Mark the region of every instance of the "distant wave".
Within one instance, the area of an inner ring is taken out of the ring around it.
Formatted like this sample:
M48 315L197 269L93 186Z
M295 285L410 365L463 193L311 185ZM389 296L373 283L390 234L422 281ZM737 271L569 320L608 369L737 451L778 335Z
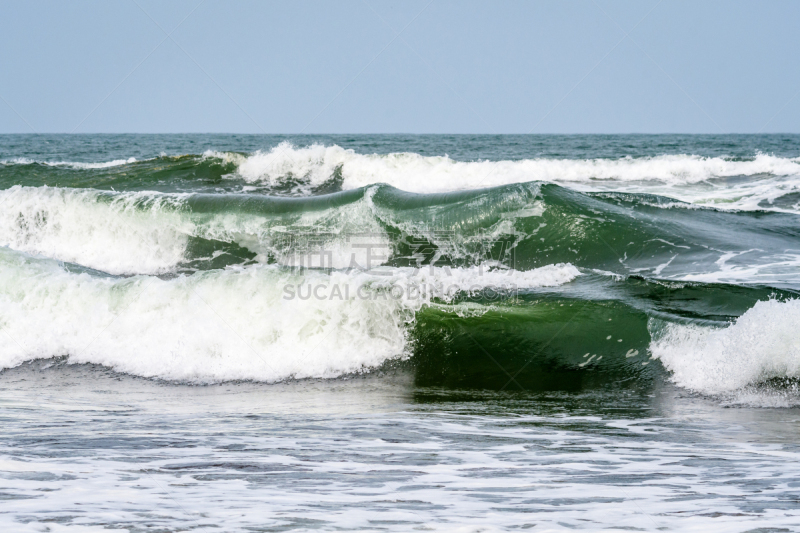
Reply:
M86 170L110 168L129 164L136 163L138 159L132 158L114 160L105 162L81 162L59 161L54 162L50 161L39 161L26 158L17 158L9 160L4 160L0 161L0 165L4 165L8 166L15 165L32 165L36 164L55 167L61 167Z
M800 175L800 158L784 158L759 153L750 161L739 161L716 157L711 158L692 155L668 155L640 158L572 160L560 159L528 159L516 161L487 161L467 162L455 161L446 156L428 157L413 153L396 153L385 155L364 155L336 146L314 145L302 148L295 147L288 143L282 143L267 152L260 152L247 156L236 154L207 152L207 155L225 158L237 163L239 174L250 182L273 182L290 174L307 179L310 184L318 184L330 178L336 169L340 167L345 188L356 188L375 183L386 183L412 192L437 192L495 186L530 181L579 182L597 180L637 181L646 180L658 180L668 184L694 183L715 177L746 176L769 174L779 176Z
M308 196L343 190L352 190L376 184L387 184L405 191L419 193L437 193L480 189L528 182L551 182L586 192L612 191L663 195L694 205L741 210L800 211L800 158L790 158L758 153L747 159L685 155L664 155L648 157L605 159L551 159L545 158L493 161L457 161L446 156L424 156L415 153L363 154L334 145L297 147L285 142L268 150L249 154L209 151L201 155L162 156L139 161L133 158L101 162L59 162L16 159L0 162L0 170L26 166L41 167L35 178L41 184L68 185L72 179L82 187L116 187L124 190L133 184L140 188L144 182L155 188L173 186L187 191L223 183L227 190L295 196ZM0 183L19 184L22 175L12 170L4 175L0 172ZM64 176L63 172L77 172L81 176Z
M696 184L717 178L740 176L759 177L800 177L800 158L786 158L759 153L750 160L735 160L719 157L703 157L695 155L667 155L639 158L573 160L569 159L527 159L515 161L482 161L468 162L456 161L446 156L428 157L413 153L396 153L384 155L365 155L337 146L314 145L300 148L283 143L266 152L259 152L246 156L234 153L206 152L206 157L216 157L237 165L236 175L253 184L275 186L288 179L298 180L306 189L318 187L338 174L345 190L377 183L386 183L407 191L425 193L482 188L533 181L547 181L581 187L586 189L620 187L636 192L653 192L652 187L660 185L673 189L680 199L684 199L676 187ZM768 191L758 190L759 184L743 186L740 192L754 197L756 203L733 205L727 207L752 208L761 200L771 200L795 189L798 183L776 184ZM722 205L735 203L736 195L722 195L717 203ZM702 191L692 192L688 200L703 200ZM706 191L711 202L720 191Z

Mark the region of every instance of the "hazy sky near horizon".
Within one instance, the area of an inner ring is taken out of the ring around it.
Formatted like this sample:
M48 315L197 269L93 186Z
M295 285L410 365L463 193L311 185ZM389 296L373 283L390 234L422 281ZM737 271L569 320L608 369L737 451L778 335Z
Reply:
M61 132L410 133L721 133L800 132L800 46L797 41L800 2L784 1L525 1L371 0L319 1L315 0L233 1L79 0L72 2L3 0L0 11L0 133Z

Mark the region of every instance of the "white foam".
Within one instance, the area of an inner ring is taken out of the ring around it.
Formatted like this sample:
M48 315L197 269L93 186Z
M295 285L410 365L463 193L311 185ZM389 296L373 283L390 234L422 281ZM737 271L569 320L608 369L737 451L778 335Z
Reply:
M786 250L782 253L764 257L748 255L752 252L762 252L753 248L752 250L733 252L722 252L720 257L715 263L719 269L712 272L694 273L675 277L676 279L708 283L760 283L775 286L782 284L793 284L797 279L797 274L800 269L800 250Z
M693 325L663 324L653 323L653 340L649 348L653 357L659 359L671 373L675 383L686 388L708 394L722 394L774 378L791 378L800 377L800 337L797 333L800 322L800 300L781 301L771 300L757 303L727 328L717 329Z
M491 265L484 264L464 268L434 267L425 266L418 269L408 268L379 268L374 271L376 278L372 285L376 287L392 288L390 286L399 286L406 289L404 294L407 296L413 288L428 289L428 296L440 297L445 300L451 300L460 293L476 293L488 288L496 289L500 291L511 291L518 289L559 286L571 281L580 275L580 271L569 263L548 265L527 271L518 271L495 264Z
M66 272L56 261L32 258L8 249L0 249L0 368L12 367L30 359L67 355L72 363L95 363L140 376L203 382L244 379L272 382L289 378L330 377L371 369L391 359L405 356L407 326L415 320L415 312L431 303L436 294L404 293L402 288L413 283L414 269L387 270L379 272L303 271L263 265L205 272L164 280L156 277L104 278ZM441 269L420 278L421 282L447 278L467 290L501 281L523 288L566 283L580 273L571 265L554 265L526 272ZM393 294L392 285L401 289Z
M137 158L132 157L125 159L120 159L104 162L81 162L59 161L54 162L48 161L39 161L27 158L16 158L9 160L0 161L0 164L7 165L19 165L40 164L48 166L63 167L86 170L87 169L100 169L120 166L137 162Z
M667 155L637 158L571 160L567 159L528 159L513 161L456 161L446 156L428 157L413 153L372 154L366 155L336 146L313 145L306 147L297 147L285 142L266 152L257 152L244 158L238 154L206 153L238 164L238 176L251 183L275 186L290 178L303 181L308 188L318 186L328 181L340 168L344 189L351 189L378 183L385 183L410 192L427 193L474 189L533 181L546 181L565 184L583 190L616 190L665 194L687 202L726 208L757 209L762 201L770 202L781 195L800 190L800 158L786 158L760 153L750 160L743 161L720 157L703 157L695 155ZM712 179L747 175L754 178L746 183L715 184Z
M237 158L229 159L235 154L225 154L226 161L238 162L238 173L249 182L260 182L273 185L289 177L304 179L311 185L319 185L330 179L337 167L343 165L346 161L368 156L360 156L351 150L346 150L336 146L327 147L320 145L315 145L305 148L296 148L287 142L283 142L266 153L259 151L241 160Z
M215 158L216 159L221 159L225 164L234 163L238 165L244 163L246 160L246 156L240 154L235 152L223 152L208 150L203 153L203 159Z
M168 272L183 259L189 236L193 228L179 214L180 195L154 195L150 193L127 193L113 194L90 190L41 187L36 188L15 186L0 192L0 244L18 250L74 263L116 274ZM144 210L136 207L143 203L147 206Z

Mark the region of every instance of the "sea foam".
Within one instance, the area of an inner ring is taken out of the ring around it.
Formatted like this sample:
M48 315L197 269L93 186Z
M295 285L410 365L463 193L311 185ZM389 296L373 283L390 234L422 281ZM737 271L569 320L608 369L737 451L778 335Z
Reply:
M727 393L774 378L800 378L800 336L796 333L800 322L800 300L779 301L770 300L759 302L726 328L712 328L695 325L652 323L653 338L650 348L653 357L659 359L672 374L673 381L680 386L706 394L720 394Z
M0 202L6 207L0 211L0 244L17 250L75 263L114 274L153 273L169 272L183 259L188 239L192 232L192 226L179 212L181 195L156 195L136 192L116 194L94 190L15 186L0 192Z
M581 273L571 264L551 265L528 271L469 269L389 269L373 272L329 272L260 265L202 272L168 279L142 275L126 278L102 277L68 272L54 260L39 259L0 247L0 368L12 367L31 359L68 356L71 363L94 363L139 376L194 382L212 382L241 379L271 382L294 378L329 378L372 369L392 359L406 357L407 330L421 308L452 297L459 291L471 291L499 283L526 289L568 283ZM408 290L409 285L443 284L442 294Z

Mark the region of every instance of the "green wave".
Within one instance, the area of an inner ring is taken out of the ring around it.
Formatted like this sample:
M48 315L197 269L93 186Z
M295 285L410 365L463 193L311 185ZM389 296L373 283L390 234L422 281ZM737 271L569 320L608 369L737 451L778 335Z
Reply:
M227 187L239 184L230 183L222 177L236 172L236 164L217 158L193 155L163 156L151 159L98 168L85 168L71 164L48 163L32 161L22 161L11 164L0 164L0 188L7 188L15 185L81 188L91 188L101 190L119 190L132 191L151 190L163 192L192 191L205 188L212 190L219 187Z
M568 262L580 267L629 274L639 272L660 278L677 273L706 272L726 253L748 252L747 264L763 264L797 246L800 235L800 220L795 216L781 213L720 211L711 209L693 209L666 198L649 195L619 194L585 194L551 184L528 183L483 190L441 194L412 194L385 185L306 198L286 198L252 195L192 195L187 201L187 208L196 220L207 220L216 215L227 214L260 216L300 232L312 230L332 233L358 230L348 225L348 210L372 190L375 220L390 237L394 248L391 264L399 267L420 262L414 251L424 248L430 251L423 265L438 252L437 265L467 265L489 259L496 260L521 271L552 263ZM297 217L303 213L331 213L330 221L314 228L297 225Z
M113 238L125 243L126 231L131 237L149 234L154 224L175 234L175 241L187 249L177 252L191 268L217 268L223 263L197 261L221 251L228 256L224 264L247 262L258 254L262 261L276 262L278 254L288 252L281 239L324 235L342 240L357 233L380 233L390 244L389 266L470 266L492 260L521 271L553 263L570 263L582 268L663 279L675 278L793 286L800 263L800 219L794 215L771 212L736 212L695 208L666 198L643 194L583 193L551 184L532 182L489 189L443 194L414 194L383 185L307 197L288 197L235 193L211 193L173 194L72 189L14 188L0 192L3 197L11 197L5 230L9 235L6 245L22 240L29 243L49 231L63 231L63 224L96 223L114 214L128 217ZM76 216L59 222L58 217L66 204ZM76 237L81 235L80 227L74 227Z
M650 387L668 376L658 360L650 359L652 321L689 324L716 328L725 327L760 301L771 299L789 300L800 296L799 291L781 291L766 287L734 287L718 284L667 284L635 278L609 283L608 277L588 274L562 287L529 291L511 300L493 302L465 299L477 307L463 306L464 302L427 308L419 312L411 333L411 365L419 385L509 390L548 390L577 391L602 387L633 388ZM488 311L477 312L481 305L490 306Z

